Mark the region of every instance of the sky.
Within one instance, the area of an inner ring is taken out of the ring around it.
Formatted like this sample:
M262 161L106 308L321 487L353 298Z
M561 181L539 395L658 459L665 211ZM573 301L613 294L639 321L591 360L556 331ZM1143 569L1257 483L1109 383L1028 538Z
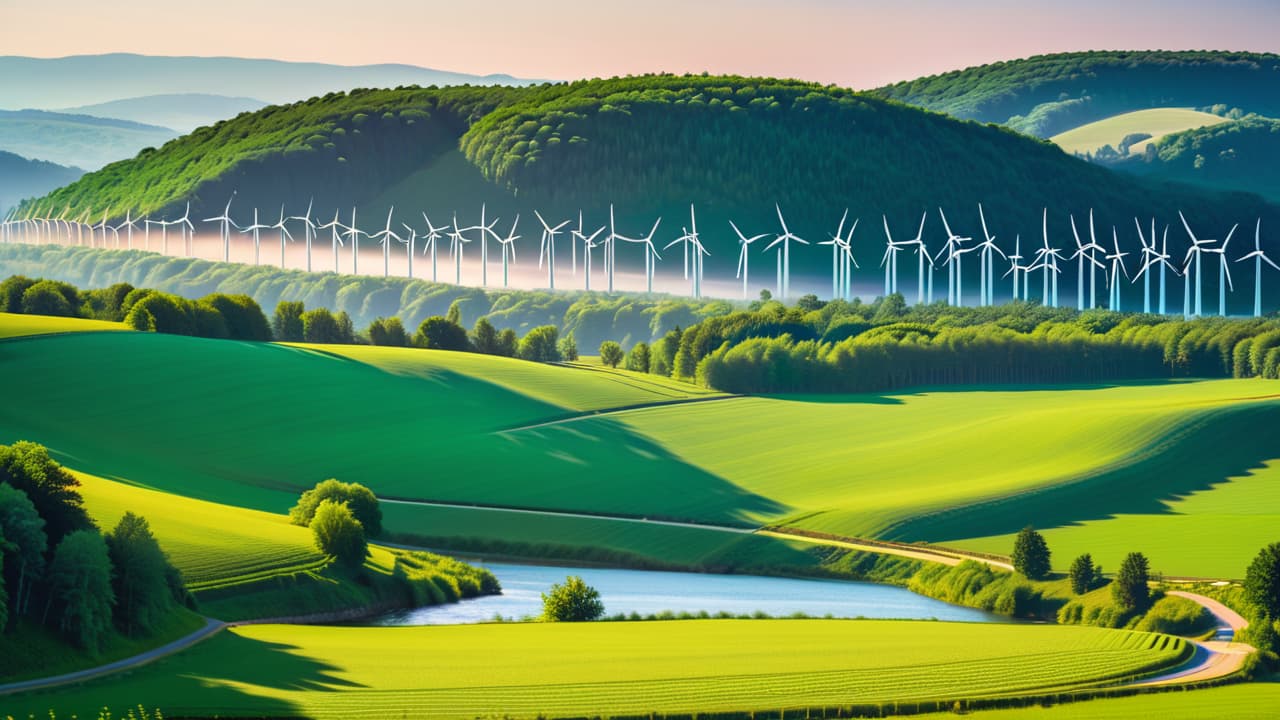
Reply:
M1050 52L1096 49L1183 49L1280 50L1280 3L1276 0L1021 0L639 0L360 0L201 0L0 0L0 27L7 28L0 54L46 57L113 52L170 55L262 57L352 65L393 62L478 74L505 73L525 78L569 79L655 72L708 72L789 77L862 88L994 61Z

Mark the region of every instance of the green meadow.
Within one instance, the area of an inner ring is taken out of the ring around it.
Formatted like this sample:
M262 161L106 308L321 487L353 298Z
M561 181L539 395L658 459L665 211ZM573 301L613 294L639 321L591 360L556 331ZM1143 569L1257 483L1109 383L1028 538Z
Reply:
M1230 718L1234 720L1268 720L1276 716L1275 708L1280 706L1280 682L1273 678L1268 681L1229 685L1186 692L1178 691L1144 694L1128 697L1092 700L1043 707L1039 706L976 712L969 716L984 720L1130 720L1136 718L1160 718L1164 720L1202 720L1206 718ZM955 720L954 712L918 716L935 720L945 718Z
M1080 627L919 622L812 620L704 620L700 621L514 624L394 628L261 625L233 628L178 655L125 675L71 688L0 699L5 712L18 716L46 714L90 716L99 708L160 707L167 716L303 715L316 718L389 717L437 718L602 716L656 712L714 712L920 701L1070 690L1141 675L1181 662L1191 651L1185 641L1161 635Z
M1130 134L1148 134L1150 138L1134 144L1129 148L1129 154L1142 155L1147 144L1158 141L1163 136L1180 131L1223 123L1229 121L1223 117L1189 108L1153 108L1124 113L1083 125L1054 136L1050 140L1069 153L1095 153L1107 144L1118 150L1123 139Z
M540 545L543 557L570 558L591 547L602 562L628 556L629 564L714 566L718 558L741 556L760 540L710 530L628 522L616 518L670 520L744 528L775 524L848 536L931 542L1007 554L1012 533L1029 523L1046 530L1059 569L1085 550L1113 569L1124 552L1143 550L1158 570L1176 576L1239 577L1256 548L1272 540L1280 494L1269 465L1279 457L1268 429L1280 418L1280 398L1270 381L1255 379L1057 387L940 389L851 396L731 397L662 378L583 365L546 365L477 354L353 346L287 346L136 333L84 333L13 339L0 346L0 360L17 382L0 411L0 442L39 441L71 468L182 496L273 513L285 512L300 490L328 477L364 483L386 499L435 501L476 508L388 504L388 536L427 540L429 545L518 555ZM41 330L31 322L4 316L0 330L11 335ZM495 513L485 508L522 508L600 517ZM769 551L803 564L799 550L780 544ZM1184 538L1193 531L1202 539L1189 550Z

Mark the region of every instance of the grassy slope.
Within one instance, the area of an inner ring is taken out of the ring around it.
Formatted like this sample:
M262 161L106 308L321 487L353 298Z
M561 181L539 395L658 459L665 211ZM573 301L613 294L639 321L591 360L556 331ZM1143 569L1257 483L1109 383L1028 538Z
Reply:
M128 330L122 323L72 318L12 314L0 312L0 339L14 337L71 332L118 331Z
M1226 118L1188 108L1156 108L1125 113L1083 125L1051 137L1051 141L1069 153L1095 153L1106 144L1116 148L1127 135L1135 133L1150 134L1152 138L1130 147L1130 154L1141 154L1146 144L1171 133L1227 122Z
M1274 678L1267 682L1240 684L1188 692L1170 692L1065 704L1052 707L1035 707L977 712L969 715L977 720L1129 720L1133 718L1160 718L1164 720L1201 720L1212 717L1240 720L1262 720L1276 717L1275 707L1280 706L1280 681ZM952 713L918 716L937 720L957 717Z
M21 716L54 707L61 714L145 703L169 715L250 714L305 714L312 717L472 717L499 713L520 716L692 710L705 711L973 696L1013 691L1033 692L1137 672L1181 657L1183 642L1152 635L1074 627L860 621L715 620L637 623L494 625L403 628L256 626L231 630L176 657L126 676L44 695L18 696L7 710Z
M1241 477L1276 457L1265 432L1280 408L1267 381L1220 381L1063 390L946 391L843 398L735 398L542 424L581 410L667 399L679 386L634 376L459 354L328 347L325 354L286 347L149 335L85 334L7 343L10 370L29 379L15 390L18 402L0 408L0 442L25 438L43 442L74 466L189 496L275 512L287 509L300 489L328 476L367 483L383 496L740 524L782 521L839 534L950 542L1013 532L1029 521L1042 528L1064 527L1060 565L1086 546L1110 566L1128 549L1147 550L1158 568L1173 575L1236 575L1274 523L1274 485ZM630 523L399 506L389 512L388 529L442 542L447 538L586 543L598 534L607 549L659 559L672 552L674 532ZM728 538L690 530L672 559L706 558L734 550ZM1190 554L1182 550L1184 530L1208 528L1228 518L1236 529ZM967 542L970 546L1004 551L1007 538ZM95 357L95 374L79 373L79 357ZM362 357L391 371L343 359L328 350ZM1191 492L1205 497L1181 510L1172 504ZM168 388L188 388L183 402L173 403ZM530 389L525 395L479 377ZM1077 523L1095 523L1099 532L1073 530Z

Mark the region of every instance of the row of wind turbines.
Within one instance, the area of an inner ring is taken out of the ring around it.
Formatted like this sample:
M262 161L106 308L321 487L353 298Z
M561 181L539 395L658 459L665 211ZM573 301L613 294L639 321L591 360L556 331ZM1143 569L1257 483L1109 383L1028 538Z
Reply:
M1059 308L1058 277L1072 260L1077 263L1077 310L1096 308L1098 270L1109 290L1108 309L1122 311L1122 278L1134 283L1143 278L1143 312L1153 312L1152 275L1158 277L1155 312L1168 314L1168 272L1183 279L1183 316L1203 316L1204 256L1218 257L1218 315L1227 314L1227 292L1233 288L1227 249L1238 225L1232 227L1222 242L1198 237L1180 211L1179 217L1191 243L1178 264L1168 250L1168 225L1157 240L1156 220L1152 219L1148 231L1134 218L1141 247L1138 270L1131 278L1117 230L1113 225L1111 250L1099 241L1091 209L1088 218L1088 242L1083 241L1074 216L1069 217L1075 249L1069 257L1050 243L1047 207L1042 214L1042 244L1024 256L1019 235L1010 254L1000 247L989 230L982 204L977 205L983 237L977 240L954 233L942 208L937 211L947 238L937 253L932 253L923 238L929 212L923 213L914 239L895 240L886 216L881 216L887 245L879 265L884 271L884 294L898 293L898 253L914 251L917 263L916 303L933 303L933 276L939 263L947 269L947 304L965 305L964 256L973 253L979 262L978 306L995 305L996 255L1009 266L1000 279L1010 278L1013 299L1032 300L1031 276L1041 273L1040 303ZM287 215L282 204L275 222L261 220L258 207L253 209L253 222L242 227L231 218L234 192L220 215L199 221L218 226L223 261L229 261L231 240L235 234L252 236L254 264L260 264L264 236L278 235L282 268L288 243L296 241L290 226L301 229L306 271L313 271L313 248L327 230L336 273L341 249L350 244L353 271L358 274L361 236L383 246L383 274L388 277L394 245L403 245L410 279L414 276L415 248L430 259L430 280L440 281L439 241L448 237L454 284L462 284L462 264L466 246L478 242L482 286L489 286L490 242L500 246L503 288L509 286L511 265L515 264L520 215L503 235L482 204L478 224L463 225L454 212L451 224L437 225L422 212L423 227L396 220L394 206L388 211L383 228L372 233L359 228L354 206L346 223L337 210L328 222L313 216L313 202L302 215ZM170 228L176 228L185 254L191 256L195 230L188 203L182 217L171 219L134 218L130 210L119 224L109 224L110 209L94 224L87 212L72 220L67 209L57 216L12 213L0 223L0 242L56 242L134 248L134 230L141 230L145 249L150 250L152 227L159 228L161 252L168 254ZM569 238L572 275L579 276L579 245L582 249L583 290L592 290L593 255L603 254L604 290L614 292L617 244L642 246L646 292L652 292L656 268L662 257L653 241L663 218L658 218L644 236L619 234L612 204L608 224L590 230L582 217L549 222L539 211L533 212L540 227L539 268L545 268L548 289L557 289L557 237ZM791 246L811 244L790 230L780 207L775 205L780 230L747 236L732 220L728 223L739 243L736 278L741 279L743 298L749 297L750 246L767 239L763 252L776 252L776 295L791 298ZM846 208L833 235L817 244L832 247L832 298L853 299L853 270L861 268L851 250L859 219L850 222ZM696 210L690 204L689 223L662 250L681 245L684 275L692 298L704 297L704 258L710 256L698 232ZM1254 316L1262 315L1262 275L1264 263L1280 271L1280 267L1261 249L1261 219L1255 225L1255 247L1234 262L1255 261Z

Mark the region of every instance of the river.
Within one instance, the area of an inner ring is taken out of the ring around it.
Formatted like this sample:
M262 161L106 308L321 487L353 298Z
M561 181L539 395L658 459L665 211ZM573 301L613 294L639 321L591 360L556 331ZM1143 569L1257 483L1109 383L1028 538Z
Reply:
M514 621L541 614L541 594L569 575L578 575L600 592L607 616L619 613L655 614L665 611L747 614L759 611L778 617L801 612L811 616L856 617L891 619L933 619L950 621L997 622L1009 620L986 612L937 601L897 587L861 582L796 579L740 575L724 575L489 563L477 563L491 570L501 582L504 594L392 613L372 622L381 625L418 625L459 624L491 621L497 616Z

